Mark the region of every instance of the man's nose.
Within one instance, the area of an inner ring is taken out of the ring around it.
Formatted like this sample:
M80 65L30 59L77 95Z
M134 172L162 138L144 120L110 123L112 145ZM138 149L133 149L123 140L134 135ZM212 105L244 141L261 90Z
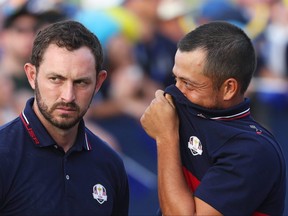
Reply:
M65 83L67 84L63 85L61 97L62 101L66 102L67 103L73 102L75 99L75 92L74 88L73 83Z

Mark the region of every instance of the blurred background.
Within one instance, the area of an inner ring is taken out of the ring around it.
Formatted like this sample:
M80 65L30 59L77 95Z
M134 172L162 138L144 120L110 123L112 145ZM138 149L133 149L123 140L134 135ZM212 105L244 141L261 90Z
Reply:
M273 133L281 144L287 158L288 154L287 129L288 119L288 0L108 0L0 0L0 125L17 117L22 110L27 100L33 93L26 79L23 66L29 60L33 40L37 31L49 24L60 20L71 19L79 21L97 35L103 46L105 57L104 67L108 72L108 77L99 93L95 97L86 119L88 127L105 140L122 156L129 176L131 198L130 215L155 215L158 208L157 185L157 168L156 147L154 141L146 135L140 125L139 119L153 97L156 89L163 89L174 82L171 75L177 43L184 35L199 25L214 20L223 20L233 23L241 28L249 35L253 42L257 53L258 66L247 94L252 99L252 113L255 119L261 123ZM287 208L284 213L288 215Z

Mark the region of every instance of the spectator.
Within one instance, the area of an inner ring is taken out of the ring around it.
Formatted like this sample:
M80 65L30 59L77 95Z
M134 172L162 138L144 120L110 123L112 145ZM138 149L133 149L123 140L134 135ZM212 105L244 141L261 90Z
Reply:
M0 98L0 125L2 125L8 122L18 116L19 113L17 111L14 105L15 101L14 100L14 86L12 81L10 77L5 74L0 72L0 93L1 91Z
M176 52L176 42L172 40L158 30L158 26L157 26L159 19L157 10L160 2L159 0L149 0L143 1L135 0L126 0L123 4L126 8L132 12L138 17L140 24L141 37L139 41L135 45L135 53L136 59L139 64L144 72L147 73L148 77L162 86L173 83L173 79L169 73L172 69L174 61L174 56Z
M11 76L14 81L16 90L23 89L27 90L32 91L30 87L24 72L23 67L24 63L28 61L31 54L33 40L37 31L38 18L40 17L36 14L30 11L25 6L18 9L10 15L5 18L1 34L2 42L2 55L0 61L0 69L1 73L5 73L10 76Z

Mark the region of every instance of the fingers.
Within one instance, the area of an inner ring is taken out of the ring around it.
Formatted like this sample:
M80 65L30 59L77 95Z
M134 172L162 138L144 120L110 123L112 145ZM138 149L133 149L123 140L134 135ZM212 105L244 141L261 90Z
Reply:
M156 98L163 96L164 96L164 91L162 90L156 90L155 95Z
M166 93L165 96L165 97L168 101L170 105L174 108L175 108L172 96L171 95Z
M165 95L163 90L157 90L155 93L155 98L158 99L164 100L168 101L170 105L174 108L175 108L172 96L171 95L166 93Z

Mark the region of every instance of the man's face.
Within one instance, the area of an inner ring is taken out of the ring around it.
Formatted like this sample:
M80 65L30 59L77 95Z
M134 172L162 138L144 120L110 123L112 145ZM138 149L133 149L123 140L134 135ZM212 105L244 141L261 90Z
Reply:
M35 79L34 84L36 103L34 107L36 113L44 125L53 126L62 129L69 129L76 125L84 115L88 109L95 91L99 89L106 76L102 77L98 75L99 79L96 84L96 74L94 57L91 52L86 46L74 51L69 51L64 48L60 48L52 43L45 52L43 60L40 66Z
M209 77L203 75L206 54L202 49L198 49L190 52L181 52L178 50L175 56L175 64L173 69L173 73L175 77L176 81L176 87L193 103L206 108L211 109L222 109L221 91L214 89L212 81Z
M48 106L42 97L41 93L40 93L38 81L36 79L35 86L35 94L37 105L39 109L39 110L43 116L49 123L58 128L63 129L69 129L76 125L84 115L85 114L87 110L82 110L80 113L80 109L78 105L74 102L68 103L62 102L58 102L54 103L51 107L48 107ZM59 119L55 114L57 110L62 109L62 110L63 111L58 113ZM72 115L73 111L75 113ZM67 112L64 111L66 110Z

